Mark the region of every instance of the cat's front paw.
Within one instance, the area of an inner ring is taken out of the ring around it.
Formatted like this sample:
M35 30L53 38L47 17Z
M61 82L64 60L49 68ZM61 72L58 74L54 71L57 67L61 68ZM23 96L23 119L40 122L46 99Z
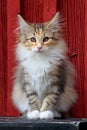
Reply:
M40 119L53 119L54 117L54 115L52 111L48 110L41 112L40 113Z
M36 119L40 118L40 114L38 110L33 110L35 111L29 112L27 114L27 118L30 119Z

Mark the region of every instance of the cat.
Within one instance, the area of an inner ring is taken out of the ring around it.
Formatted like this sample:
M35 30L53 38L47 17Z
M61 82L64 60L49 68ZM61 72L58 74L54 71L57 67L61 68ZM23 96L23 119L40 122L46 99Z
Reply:
M75 70L72 64L67 56L67 51L68 51L65 40L63 38L61 34L61 30L60 15L58 11L53 18L49 21L44 23L28 23L23 19L21 15L18 15L19 27L17 30L19 30L18 37L18 43L16 46L15 52L16 58L18 62L17 70L15 75L15 79L12 92L12 100L14 104L22 114L26 113L25 116L29 119L38 119L36 118L44 119L48 119L58 117L56 118L61 118L63 112L65 112L69 111L73 104L74 103L75 103L77 98L77 94L75 88Z

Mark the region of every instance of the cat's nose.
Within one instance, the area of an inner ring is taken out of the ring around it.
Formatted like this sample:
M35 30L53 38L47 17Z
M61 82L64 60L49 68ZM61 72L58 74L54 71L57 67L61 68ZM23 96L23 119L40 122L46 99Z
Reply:
M42 46L39 46L37 47L39 51L42 49Z

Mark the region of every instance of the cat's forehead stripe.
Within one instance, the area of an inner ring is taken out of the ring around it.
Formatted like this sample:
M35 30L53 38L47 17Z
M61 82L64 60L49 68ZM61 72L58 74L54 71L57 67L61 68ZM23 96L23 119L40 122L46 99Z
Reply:
M40 36L44 35L44 25L42 24L35 24L34 27L35 33L39 35L37 36Z
M44 25L42 24L34 24L34 29L37 34L39 31L40 30L44 30Z

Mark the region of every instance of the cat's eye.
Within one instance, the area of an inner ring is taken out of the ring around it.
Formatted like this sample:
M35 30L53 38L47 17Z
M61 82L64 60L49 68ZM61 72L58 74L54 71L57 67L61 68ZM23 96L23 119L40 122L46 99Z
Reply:
M43 42L47 42L49 39L49 37L44 37L43 40Z
M32 37L30 38L31 42L36 42L36 38L34 37Z

